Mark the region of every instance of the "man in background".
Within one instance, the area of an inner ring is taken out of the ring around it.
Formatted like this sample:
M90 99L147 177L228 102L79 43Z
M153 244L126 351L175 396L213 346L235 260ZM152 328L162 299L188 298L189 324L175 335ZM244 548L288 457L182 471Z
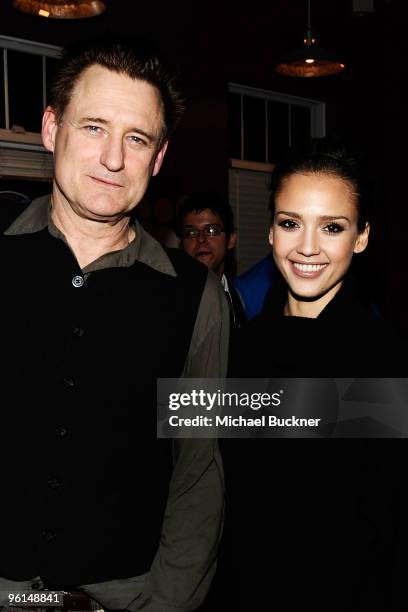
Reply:
M215 192L196 192L185 197L178 210L177 216L178 220L177 224L182 250L203 263L217 275L224 289L230 308L231 323L234 329L242 326L245 321L245 313L241 299L232 282L234 265L233 258L233 250L236 244L237 234L234 224L233 215L230 205L222 196Z

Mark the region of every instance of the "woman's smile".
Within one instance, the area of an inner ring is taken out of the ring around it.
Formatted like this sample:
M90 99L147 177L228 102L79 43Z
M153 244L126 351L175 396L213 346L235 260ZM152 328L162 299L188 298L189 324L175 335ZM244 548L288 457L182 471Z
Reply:
M294 273L299 276L303 278L315 278L321 275L328 265L328 263L318 264L295 262L292 261L291 263Z

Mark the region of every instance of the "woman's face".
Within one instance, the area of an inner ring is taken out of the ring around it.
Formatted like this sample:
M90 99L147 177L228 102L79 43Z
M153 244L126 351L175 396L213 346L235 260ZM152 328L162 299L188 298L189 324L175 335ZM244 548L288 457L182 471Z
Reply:
M358 214L355 198L349 184L344 180L333 175L323 173L311 174L293 174L284 182L275 202L275 214L269 237L275 261L290 289L291 297L299 302L314 302L315 313L311 316L317 316L339 289L352 260L353 254L363 251L367 245L369 229L368 224L363 232L359 233L357 228Z

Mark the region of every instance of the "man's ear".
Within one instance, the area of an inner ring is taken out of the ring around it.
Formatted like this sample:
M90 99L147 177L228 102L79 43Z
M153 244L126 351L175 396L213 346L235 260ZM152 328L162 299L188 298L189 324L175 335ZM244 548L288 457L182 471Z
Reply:
M156 176L158 173L161 167L163 162L164 156L166 152L168 144L168 141L165 141L158 152L155 159L153 169L152 176Z
M368 242L370 227L369 223L367 222L364 229L361 233L358 234L355 245L354 249L354 253L360 253L366 249Z
M272 247L273 245L273 226L271 226L269 233L269 242Z
M237 238L237 234L236 230L232 230L234 231L230 234L227 246L227 249L231 249L235 247L236 245Z
M43 115L42 124L42 138L44 146L48 151L54 152L56 135L58 128L58 123L55 111L49 105L45 110Z

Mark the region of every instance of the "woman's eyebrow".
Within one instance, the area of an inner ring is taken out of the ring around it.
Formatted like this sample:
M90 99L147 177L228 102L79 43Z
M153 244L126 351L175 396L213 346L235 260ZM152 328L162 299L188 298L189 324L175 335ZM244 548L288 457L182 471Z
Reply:
M282 214L300 219L301 217L301 215L295 212L287 211L276 211L276 215Z
M318 217L320 221L321 220L324 221L345 220L349 222L351 222L349 218L343 215L323 215ZM301 214L291 211L276 211L276 215L280 214L292 217L299 219L303 218Z
M334 220L345 220L349 222L350 222L349 218L345 216L341 215L335 215L337 216L329 215L325 215L320 217L320 219L324 220L329 220L327 221Z

